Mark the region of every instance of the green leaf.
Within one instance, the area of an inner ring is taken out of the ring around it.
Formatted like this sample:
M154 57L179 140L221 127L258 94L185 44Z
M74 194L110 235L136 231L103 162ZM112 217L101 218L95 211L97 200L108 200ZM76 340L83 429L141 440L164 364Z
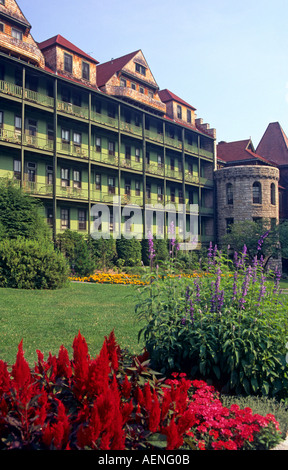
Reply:
M165 448L167 447L167 437L164 435L160 433L155 433L153 434L145 441L155 447L164 449Z

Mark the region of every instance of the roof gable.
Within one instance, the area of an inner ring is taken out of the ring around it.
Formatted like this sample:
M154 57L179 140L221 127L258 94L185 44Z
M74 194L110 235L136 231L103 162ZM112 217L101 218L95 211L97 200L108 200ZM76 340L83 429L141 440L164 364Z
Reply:
M160 90L158 94L162 102L166 103L170 101L175 101L195 111L197 109L195 108L180 98L169 90L167 89L163 89L165 90Z
M65 38L58 34L58 35L55 36L38 44L38 46L42 51L53 47L58 46L57 45L78 55L93 63L98 64L99 62L84 52Z
M254 160L259 160L265 163L269 163L267 160L255 152L253 144L250 138L245 140L230 142L220 142L217 146L217 158L227 163L242 161L243 162L249 160L249 161Z
M279 123L275 122L269 124L260 142L257 147L257 153L258 153L270 161L278 165L288 165L288 139Z
M30 23L28 21L21 10L19 6L15 0L5 0L4 4L0 4L0 13L7 15L13 18L21 23L30 29L31 27Z
M137 78L158 89L159 88L155 80L148 64L141 50L138 50L120 57L98 65L97 68L97 83L98 87L102 87L116 74L123 72L133 76L137 81ZM145 76L138 74L135 70L135 63L139 63L140 65L144 66L147 72Z

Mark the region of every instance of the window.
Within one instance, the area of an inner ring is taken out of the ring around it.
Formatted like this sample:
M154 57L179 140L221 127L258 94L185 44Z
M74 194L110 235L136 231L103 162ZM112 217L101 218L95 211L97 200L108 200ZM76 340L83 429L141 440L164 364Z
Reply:
M138 114L136 114L135 117L135 125L138 127L140 127L140 118Z
M260 182L255 182L253 185L253 204L261 204L262 202L261 186Z
M70 173L69 169L65 168L61 168L61 187L65 188L70 186Z
M81 171L77 170L74 170L73 173L73 187L77 189L77 188L80 189L81 187Z
M161 155L159 155L157 156L158 168L162 168L163 164L163 159Z
M101 190L101 174L96 174L95 176L95 180L96 190Z
M182 107L179 105L177 105L177 117L178 119L182 119Z
M47 223L51 228L53 225L53 209L51 208L47 208Z
M135 160L136 162L140 162L140 148L135 148Z
M73 59L72 55L65 53L64 54L64 70L65 72L72 73L73 65Z
M139 92L142 94L144 94L144 89L141 85L139 88Z
M23 39L23 33L19 30L15 28L12 28L12 29L11 33L13 38L17 39L22 41Z
M136 84L135 83L131 83L131 88L134 90L136 90Z
M135 190L136 196L140 196L140 183L141 182L137 181L135 183Z
M101 152L101 139L100 137L96 137L95 140L95 144L96 150L97 152Z
M83 61L82 64L82 78L86 80L90 80L90 67L89 63Z
M26 88L27 88L32 91L37 92L38 90L38 78L36 76L28 75L27 75L26 80Z
M148 151L146 151L146 164L149 165L150 163L150 152Z
M131 192L131 180L129 179L125 179L125 194L129 196L130 196Z
M47 185L52 185L53 183L53 167L49 165L47 165L46 168L46 177Z
M109 141L108 144L108 151L109 155L114 156L115 154L115 142Z
M231 183L228 183L226 186L226 196L227 204L229 205L233 205L233 187Z
M62 87L61 90L61 97L62 101L67 103L71 103L71 94L70 90L66 87Z
M21 160L14 160L13 164L14 178L14 179L19 180L21 179Z
M61 132L61 137L63 142L69 142L70 140L70 131L65 129L62 129Z
M115 178L113 177L108 177L108 193L111 194L115 194Z
M70 218L69 209L61 209L61 229L66 230L64 229L69 229L70 225Z
M75 132L73 134L73 141L74 145L81 146L81 142L82 138L81 133Z
M163 199L163 190L162 186L157 186L157 198L158 202L161 202Z
M131 160L131 147L129 146L125 146L125 159L129 161Z
M33 183L37 182L36 181L36 163L30 162L28 162L27 165L27 178L28 182Z
M2 23L0 23L0 32L4 32L4 24ZM0 1L0 3L1 3L1 2Z
M33 120L28 120L28 132L30 136L36 136L37 134L37 121Z
M123 87L127 87L127 81L123 78L121 78L120 81L120 86Z
M149 98L153 99L154 98L154 94L152 90L151 92L149 89L148 94Z
M81 211L79 208L78 213L78 229L81 230L86 230L86 211L81 209Z
M49 141L54 140L54 128L52 124L47 124L47 136Z
M3 126L3 121L4 123L3 115L3 111L0 111L0 127L2 130Z
M171 158L170 161L170 168L173 172L175 169L175 160Z
M230 233L231 231L231 226L233 225L234 221L234 219L232 218L227 218L226 221L226 233Z
M142 75L146 76L146 68L143 66L137 63L135 63L135 68L136 72L140 73Z
M187 109L187 122L190 123L192 122L192 117L191 110Z
M20 131L21 131L22 127L22 118L19 116L15 116L15 130Z
M272 205L276 205L276 200L275 185L273 182L271 185L271 203Z

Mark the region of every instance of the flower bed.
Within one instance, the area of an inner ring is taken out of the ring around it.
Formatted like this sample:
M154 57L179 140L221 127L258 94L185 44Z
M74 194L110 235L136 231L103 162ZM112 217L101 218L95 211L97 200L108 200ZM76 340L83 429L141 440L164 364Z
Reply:
M70 276L69 279L70 281L81 282L87 282L101 284L113 284L140 285L144 285L148 283L144 281L140 275L134 275L123 273L110 273L98 272L92 275L84 277ZM183 273L175 275L167 275L167 277L173 277L178 278L179 276L187 279L198 278L209 275L210 274L204 273L200 273L194 272L190 274Z
M199 380L188 381L184 374L175 374L167 380L149 369L149 359L146 352L141 356L129 358L121 351L113 332L105 339L99 355L93 359L89 354L85 338L79 333L73 343L73 358L69 359L68 351L61 345L58 356L50 354L45 361L41 351L37 351L38 361L32 370L25 360L22 341L19 345L16 361L10 370L5 362L0 360L0 449L39 449L80 450L84 449L105 450L174 449L207 450L231 450L266 449L277 444L281 438L278 425L273 415L262 416L253 414L250 408L242 410L234 404L229 408L223 406L214 388Z

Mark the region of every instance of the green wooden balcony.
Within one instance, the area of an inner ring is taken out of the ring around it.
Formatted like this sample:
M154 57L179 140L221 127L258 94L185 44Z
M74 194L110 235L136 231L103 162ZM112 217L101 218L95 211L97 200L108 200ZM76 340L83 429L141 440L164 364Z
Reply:
M4 142L7 142L15 144L21 144L21 132L11 129L0 128L0 140Z
M52 152L54 148L54 142L52 139L48 139L48 137L44 135L31 135L30 136L28 132L25 132L23 142L24 145L29 147L48 151Z
M52 197L53 195L53 185L46 184L42 182L32 182L27 180L27 175L25 175L25 178L23 184L23 189L28 193L32 195L43 196L47 196Z
M92 148L91 153L91 160L109 165L116 166L118 166L118 156L115 154L109 154L109 151L105 149L101 149L101 151L100 152L96 151L96 148Z
M81 188L70 186L62 186L61 184L56 186L56 196L62 198L72 199L81 200L88 200L88 188Z
M95 122L104 126L109 127L114 129L118 129L118 118L110 117L108 115L100 113L94 112L96 111L91 111L91 120Z
M120 161L120 167L123 168L139 171L141 171L143 170L143 166L141 161L139 162L134 161L136 160L125 158L121 158Z
M78 118L87 119L89 118L89 111L88 107L78 106L71 103L66 102L59 100L57 102L57 110L63 113L68 114L74 116Z
M22 92L23 94L22 87L20 86L13 84L6 81L0 80L0 93L2 93L13 96L13 97L22 98Z
M164 166L163 164L159 164L155 162L150 162L150 163L146 165L146 173L159 176L164 176Z
M29 101L39 104L46 107L53 108L54 108L54 98L28 89L24 89L24 98Z
M194 184L199 184L199 176L196 174L194 174L188 171L186 171L185 174L185 182L186 182Z

